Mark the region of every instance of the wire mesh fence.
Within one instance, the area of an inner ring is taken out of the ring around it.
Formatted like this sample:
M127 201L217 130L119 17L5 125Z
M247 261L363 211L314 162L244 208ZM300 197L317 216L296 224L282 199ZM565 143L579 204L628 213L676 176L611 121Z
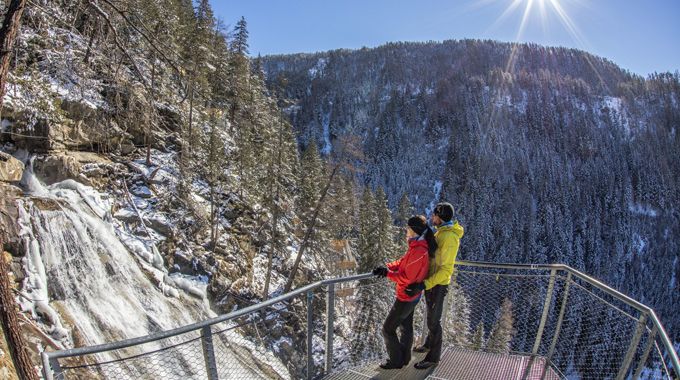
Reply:
M574 275L570 270L547 266L541 267L490 267L461 265L456 272L450 291L445 339L448 344L466 349L507 354L521 354L533 359L526 369L527 373L534 371L534 366L541 365L545 367L541 373L553 372L564 378L586 379L675 378L669 366L668 351L658 339L650 315L623 298L594 284L586 276Z
M444 343L449 349L442 359L457 357L456 363L443 363L435 374L443 378L456 378L462 373L493 373L493 368L512 368L523 379L675 379L674 367L677 357L653 311L565 266L539 266L501 265L460 262L448 290L443 318ZM43 354L45 379L175 379L322 378L325 374L342 372L386 358L382 325L395 298L394 284L388 280L365 274L317 282L259 304L246 306L229 314L204 322L155 335L107 345ZM425 299L419 302L414 315L415 343L422 342L427 332L425 325ZM459 375L444 376L445 370Z

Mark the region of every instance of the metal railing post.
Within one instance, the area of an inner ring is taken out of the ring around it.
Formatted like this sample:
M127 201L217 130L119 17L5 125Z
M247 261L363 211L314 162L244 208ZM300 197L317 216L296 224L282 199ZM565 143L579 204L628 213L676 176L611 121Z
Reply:
M313 379L313 344L312 340L313 334L313 327L312 323L313 315L313 291L309 290L307 293L307 379L309 380Z
M52 364L53 359L50 359L49 355L44 351L42 352L41 353L41 358L43 366L43 378L46 380L52 380L54 379L53 374L52 367L53 369L53 362ZM55 361L57 366L59 366L58 361L59 360L53 360Z
M215 356L213 343L212 338L211 326L206 326L201 329L201 337L202 347L206 369L206 372L209 380L218 380L217 366Z
M648 341L641 357L637 368L633 376L633 380L638 380L644 368L647 361L649 355L654 344L658 330L656 326L654 326L649 336Z
M52 374L51 373L53 379L62 379L64 378L62 370L57 358L50 358L49 361Z
M553 293L556 274L556 269L552 269L550 274L550 278L545 301L544 303L542 315L539 327L534 345L532 350L532 354L535 355L537 354L539 349L548 315Z
M556 346L561 330L562 324L563 322L570 290L570 286L572 274L569 272L567 275L564 287L564 292L561 305L557 323L551 344L548 351L543 372L541 379L544 378L550 365Z
M646 325L647 313L642 313L638 321L636 329L622 364L619 370L616 380L623 380L627 373L635 355L637 349Z
M421 331L421 345L425 345L427 338L429 334L429 330L427 322L427 304L424 299L418 304L422 305L421 307L423 311L422 314L422 323L420 327ZM424 293L421 298L425 298Z
M333 350L334 328L334 313L335 297L334 284L329 284L328 288L326 310L327 317L326 334L325 366L325 373L330 373L332 369L333 361Z

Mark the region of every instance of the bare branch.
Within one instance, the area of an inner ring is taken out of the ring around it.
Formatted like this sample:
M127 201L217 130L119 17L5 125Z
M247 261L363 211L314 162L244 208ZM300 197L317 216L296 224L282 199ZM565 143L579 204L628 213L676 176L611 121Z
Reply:
M107 25L109 29L112 33L114 38L114 42L118 48L126 57L130 63L133 67L141 83L148 89L148 86L144 77L141 71L130 54L129 54L128 50L123 47L119 40L117 30L113 25L108 14L97 4L95 0L88 0L88 4L105 20Z

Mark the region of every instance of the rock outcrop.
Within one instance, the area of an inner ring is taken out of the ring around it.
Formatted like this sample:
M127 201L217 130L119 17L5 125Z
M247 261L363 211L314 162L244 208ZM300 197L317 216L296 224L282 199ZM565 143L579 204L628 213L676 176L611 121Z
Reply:
M0 181L5 182L16 182L20 181L23 174L24 168L24 164L12 156L6 153L0 151Z

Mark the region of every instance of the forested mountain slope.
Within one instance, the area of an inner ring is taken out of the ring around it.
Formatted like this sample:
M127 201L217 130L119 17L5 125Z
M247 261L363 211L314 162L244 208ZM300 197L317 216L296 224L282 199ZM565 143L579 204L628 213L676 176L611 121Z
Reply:
M393 210L406 194L421 212L440 199L452 201L467 232L459 254L464 259L527 263L562 262L593 275L657 309L676 341L680 339L679 313L680 197L680 84L678 74L655 74L646 79L619 69L614 63L581 51L524 44L516 45L490 41L466 40L437 43L391 43L378 48L266 57L262 60L270 89L283 86L285 94L297 102L289 109L300 146L315 143L332 161L337 142L352 137L360 140L364 157L358 161L360 181L369 186L383 186Z

